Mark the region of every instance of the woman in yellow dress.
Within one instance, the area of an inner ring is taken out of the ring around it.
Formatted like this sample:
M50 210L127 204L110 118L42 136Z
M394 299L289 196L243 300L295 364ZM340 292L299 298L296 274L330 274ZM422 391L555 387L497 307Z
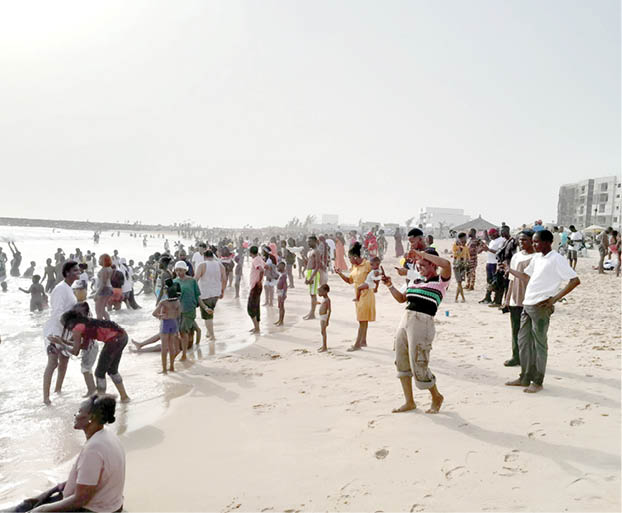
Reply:
M356 301L356 313L359 326L356 341L347 351L355 351L367 346L366 337L367 333L368 323L375 321L375 296L372 288L367 288L362 290L358 301ZM344 275L341 269L336 269L337 274L347 283L354 285L355 290L364 283L371 269L371 265L368 261L361 257L361 244L357 241L349 251L348 256L352 266L350 270L349 276Z

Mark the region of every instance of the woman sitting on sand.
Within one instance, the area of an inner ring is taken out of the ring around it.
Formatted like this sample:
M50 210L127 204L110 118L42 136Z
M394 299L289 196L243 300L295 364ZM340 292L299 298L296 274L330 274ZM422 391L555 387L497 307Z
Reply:
M125 480L125 452L120 441L112 430L105 429L104 425L115 423L116 400L111 396L105 395L95 395L82 403L74 418L74 429L83 431L86 437L86 442L74 464L66 481L61 483L37 496L23 501L14 511L58 512L73 511L122 512L124 499L123 495Z
M348 348L348 351L355 351L367 346L366 337L369 322L375 321L375 296L372 289L367 288L361 291L359 300L355 302L357 318L359 325L356 341L352 347ZM348 276L344 275L341 269L337 268L334 271L347 283L354 284L355 291L364 283L367 276L371 270L371 263L360 256L362 247L359 242L355 242L348 254L352 267Z

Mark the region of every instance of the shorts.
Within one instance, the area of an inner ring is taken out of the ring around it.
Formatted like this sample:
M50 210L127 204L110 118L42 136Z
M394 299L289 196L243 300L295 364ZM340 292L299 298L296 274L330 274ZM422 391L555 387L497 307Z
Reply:
M164 319L161 321L160 332L162 334L176 334L179 332L178 323L177 319Z
M74 290L74 294L78 302L82 302L86 301L87 297L87 289L83 288L75 289Z
M202 297L202 300L205 305L213 310L215 309L217 302L219 298L218 296L214 296L216 297L212 297L204 299ZM206 312L203 308L200 308L201 314L201 318L204 320L208 320L213 319L213 312L211 313Z
M98 297L108 297L113 295L113 289L110 287L106 286L102 288L97 294Z
M113 288L112 291L112 296L111 296L109 301L112 302L121 302L123 299L123 293L121 288Z
M180 319L179 328L179 333L190 333L194 329L195 323L196 314L196 310L192 310L187 312L182 312Z
M578 250L576 249L568 249L568 258L572 260L577 260L578 256Z
M435 333L434 318L430 315L406 309L397 330L395 338L395 362L398 378L414 376L416 388L424 390L432 388L436 383L436 378L429 368L429 357Z
M262 288L260 284L256 284L251 290L249 294L247 306L247 312L250 317L255 318L258 322L260 319L260 300L261 296Z
M318 271L315 275L312 282L309 285L309 292L311 296L317 295L320 285L320 271ZM306 280L310 279L314 271L310 270L306 270Z
M97 342L91 341L87 349L82 349L81 362L81 371L84 375L84 373L91 373L98 355L99 350Z
M319 316L319 320L323 323L324 323L328 322L328 314L320 314Z

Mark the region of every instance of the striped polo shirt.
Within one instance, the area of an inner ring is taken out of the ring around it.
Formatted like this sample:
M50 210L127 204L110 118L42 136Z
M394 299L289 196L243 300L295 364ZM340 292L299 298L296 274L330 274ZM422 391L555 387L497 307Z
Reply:
M438 275L427 280L419 281L415 283L412 282L402 287L400 291L406 295L407 305L406 309L423 313L434 316L443 299L450 282L450 279L445 280Z

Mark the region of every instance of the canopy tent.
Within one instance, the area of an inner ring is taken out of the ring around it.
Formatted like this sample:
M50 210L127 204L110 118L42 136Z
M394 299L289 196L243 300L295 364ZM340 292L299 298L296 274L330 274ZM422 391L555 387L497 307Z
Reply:
M477 218L457 226L450 227L450 230L457 232L467 232L473 228L477 231L485 231L491 228L499 228L499 226L493 224L484 219L480 216Z
M596 225L592 225L582 230L585 232L601 232L606 230L606 228Z

